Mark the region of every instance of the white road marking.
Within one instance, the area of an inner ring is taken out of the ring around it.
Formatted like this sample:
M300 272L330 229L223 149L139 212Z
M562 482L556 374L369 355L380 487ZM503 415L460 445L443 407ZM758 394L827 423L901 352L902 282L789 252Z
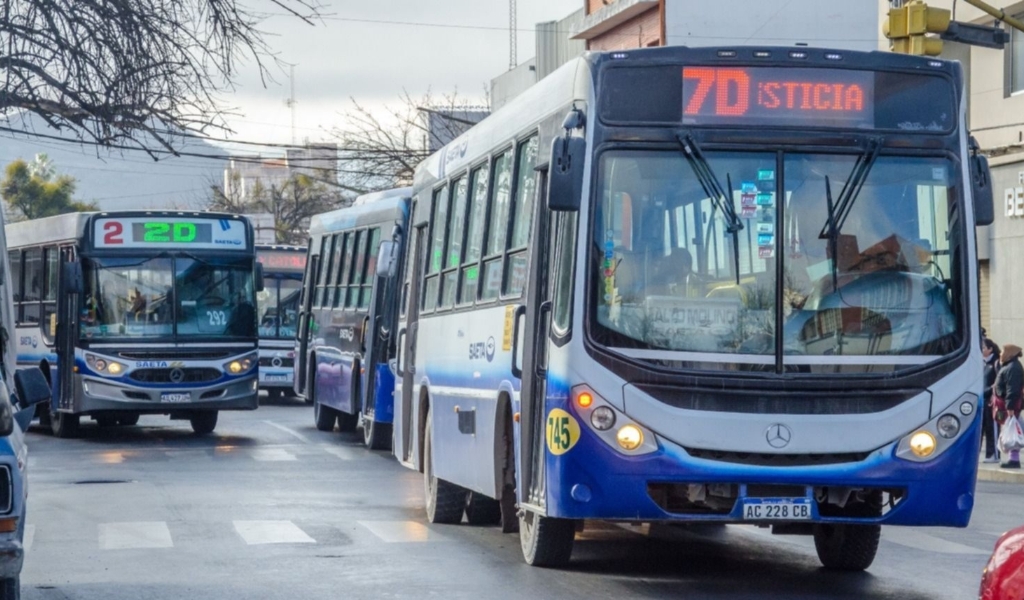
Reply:
M263 422L284 432L298 439L307 445L312 443L309 438L298 432L292 429L269 420L264 420Z
M295 455L282 449L276 448L256 448L251 450L253 458L258 461L293 461L297 460Z
M944 554L971 555L989 555L992 551L984 550L936 537L918 529L898 527L883 527L882 540L911 548Z
M316 541L308 535L291 521L233 521L235 529L245 542L249 545L299 543L316 543Z
M103 550L153 548L166 548L173 547L173 542L166 522L121 522L119 523L102 523L98 525L99 535L99 547Z
M414 521L358 521L359 524L365 527L384 542L391 543L430 542L449 541L449 539L431 530L421 523Z
M24 535L23 546L26 551L31 550L32 546L33 546L36 529L36 526L33 524L27 524L25 530Z
M320 448L326 452L335 456L343 460L355 460L364 459L372 455L364 450L366 449L329 445L321 445Z

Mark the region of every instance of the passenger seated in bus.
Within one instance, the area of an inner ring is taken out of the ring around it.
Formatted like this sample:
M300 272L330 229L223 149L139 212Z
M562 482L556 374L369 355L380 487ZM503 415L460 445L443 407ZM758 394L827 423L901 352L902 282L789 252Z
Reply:
M647 295L653 296L698 297L702 295L697 278L693 271L693 261L691 253L686 248L670 248L670 254L655 253L650 262L649 275L647 287Z

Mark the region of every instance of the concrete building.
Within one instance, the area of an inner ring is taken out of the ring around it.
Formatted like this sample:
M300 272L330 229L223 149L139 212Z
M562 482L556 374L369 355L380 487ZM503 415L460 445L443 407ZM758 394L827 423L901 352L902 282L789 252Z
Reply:
M286 148L284 157L265 157L261 155L232 155L223 174L223 189L228 196L244 201L258 187L266 188L283 186L291 176L297 173L304 173L318 179L329 183L337 181L338 159L337 145L330 143L311 144L307 142L303 147Z

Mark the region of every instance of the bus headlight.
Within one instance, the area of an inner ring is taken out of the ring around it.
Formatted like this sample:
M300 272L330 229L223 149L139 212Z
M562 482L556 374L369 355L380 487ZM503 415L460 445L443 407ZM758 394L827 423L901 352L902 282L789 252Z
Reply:
M225 364L223 368L227 372L234 375L244 373L250 370L255 363L255 358L251 355L238 359L237 359Z
M932 434L926 431L919 431L912 435L910 439L909 446L912 453L920 458L926 458L932 454L936 448L936 439Z
M594 428L600 431L606 431L610 429L614 426L616 420L614 411L605 406L600 406L593 411L590 418L591 423Z
M600 440L621 454L634 456L652 453L659 449L659 445L654 434L622 412L584 383L573 387L570 395L572 408L579 417Z
M642 432L636 425L628 424L620 428L616 434L616 438L619 446L628 451L636 450L643 442L644 437Z
M960 421L953 414L946 414L939 418L937 425L939 435L947 439L952 439L959 433L960 427Z
M100 357L86 352L85 358L86 362L90 369L102 375L118 376L125 372L127 366L118 362Z

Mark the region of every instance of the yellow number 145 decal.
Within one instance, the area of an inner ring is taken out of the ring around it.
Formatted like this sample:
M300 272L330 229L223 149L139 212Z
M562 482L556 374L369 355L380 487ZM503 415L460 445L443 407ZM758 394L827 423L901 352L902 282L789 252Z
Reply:
M569 451L577 442L580 436L580 428L576 419L567 412L561 409L553 409L548 415L546 427L546 438L549 451L554 455L561 455Z

